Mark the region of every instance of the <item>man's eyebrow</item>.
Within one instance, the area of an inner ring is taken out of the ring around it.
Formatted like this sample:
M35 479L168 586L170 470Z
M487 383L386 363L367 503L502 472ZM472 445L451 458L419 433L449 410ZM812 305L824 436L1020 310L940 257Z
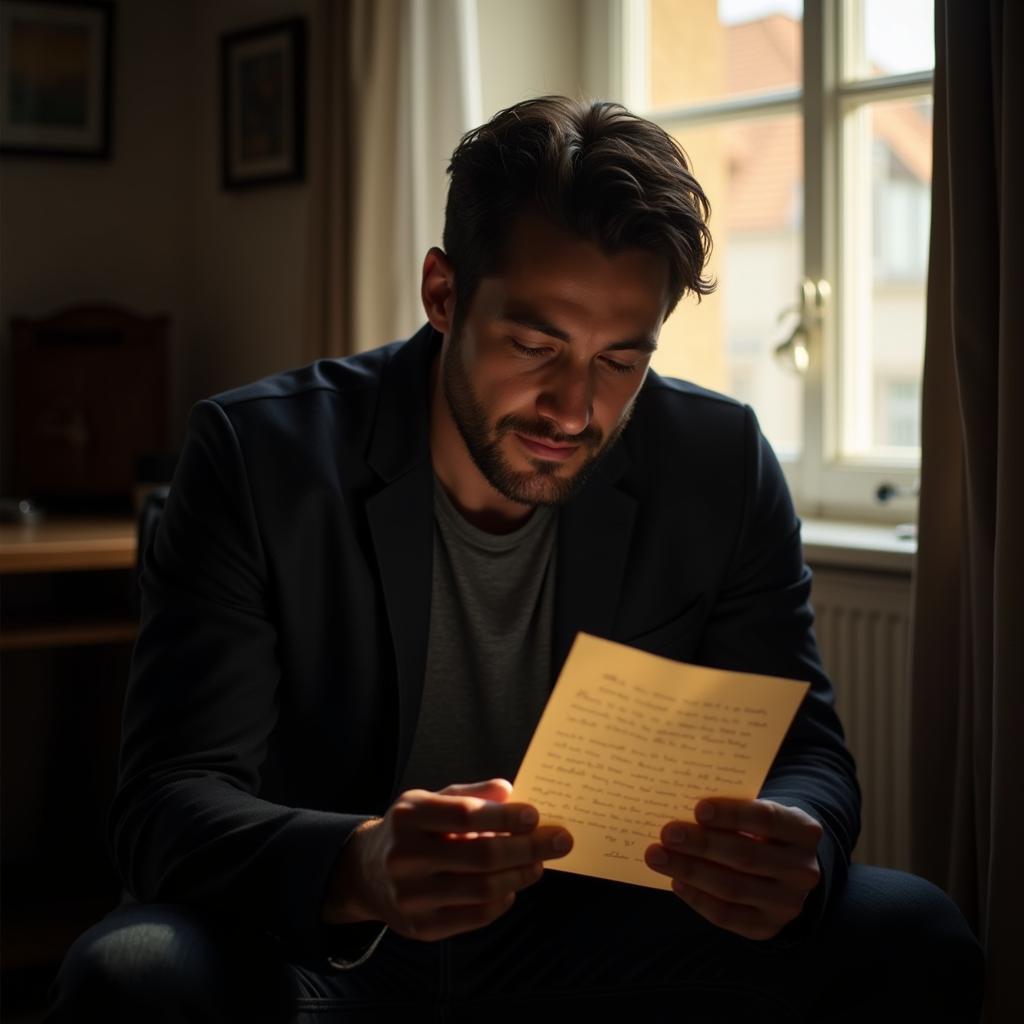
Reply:
M520 313L509 311L500 316L502 320L517 324L530 330L547 335L565 342L570 341L568 333L555 326L527 313Z
M637 350L647 353L654 353L657 349L657 342L650 334L645 336L619 341L607 346L607 350Z
M502 314L501 319L564 342L569 342L570 338L568 333L554 325L528 314L510 311ZM653 353L657 348L657 340L649 334L644 336L618 341L607 346L606 350L636 350L647 353Z

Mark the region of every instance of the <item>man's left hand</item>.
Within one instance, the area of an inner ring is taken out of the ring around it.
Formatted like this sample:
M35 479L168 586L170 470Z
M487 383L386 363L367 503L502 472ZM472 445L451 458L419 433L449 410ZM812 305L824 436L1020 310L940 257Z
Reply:
M698 913L717 926L753 940L769 939L800 914L807 896L818 885L821 875L816 853L823 831L821 824L801 809L765 800L710 799L699 802L694 810L699 824L680 821L669 822L661 831L661 844L648 847L645 861L652 869L671 878L673 891ZM660 851L665 863L656 862Z

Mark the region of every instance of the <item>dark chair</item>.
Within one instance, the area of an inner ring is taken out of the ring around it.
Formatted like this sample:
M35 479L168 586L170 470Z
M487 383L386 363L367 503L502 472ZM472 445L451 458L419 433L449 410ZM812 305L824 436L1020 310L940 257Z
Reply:
M141 594L139 588L145 557L154 540L170 489L170 485L160 485L149 491L142 503L138 520L135 599L137 611L139 609Z
M52 316L35 319L16 317L11 320L11 361L13 421L18 424L13 443L13 491L32 498L79 504L124 501L132 496L136 460L145 454L164 451L167 443L167 374L169 320L166 316L146 317L112 306L91 305L67 308Z

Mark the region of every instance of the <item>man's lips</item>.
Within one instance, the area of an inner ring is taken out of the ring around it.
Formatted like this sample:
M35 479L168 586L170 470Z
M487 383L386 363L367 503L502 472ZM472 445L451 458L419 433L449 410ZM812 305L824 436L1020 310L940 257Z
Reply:
M532 455L552 461L564 461L570 458L579 448L579 444L561 445L538 441L516 432L515 436L527 451Z

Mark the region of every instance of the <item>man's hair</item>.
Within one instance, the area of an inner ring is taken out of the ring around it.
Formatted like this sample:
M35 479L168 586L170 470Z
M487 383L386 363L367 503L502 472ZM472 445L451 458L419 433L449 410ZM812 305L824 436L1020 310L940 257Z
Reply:
M482 277L499 273L509 229L518 217L532 212L576 236L593 242L610 255L632 247L663 256L669 269L669 313L688 290L702 297L714 290L715 282L702 274L713 244L707 222L711 210L708 199L693 175L685 152L665 130L612 102L572 100L562 96L546 96L510 106L464 136L452 156L443 241L456 276L457 319L462 319Z

